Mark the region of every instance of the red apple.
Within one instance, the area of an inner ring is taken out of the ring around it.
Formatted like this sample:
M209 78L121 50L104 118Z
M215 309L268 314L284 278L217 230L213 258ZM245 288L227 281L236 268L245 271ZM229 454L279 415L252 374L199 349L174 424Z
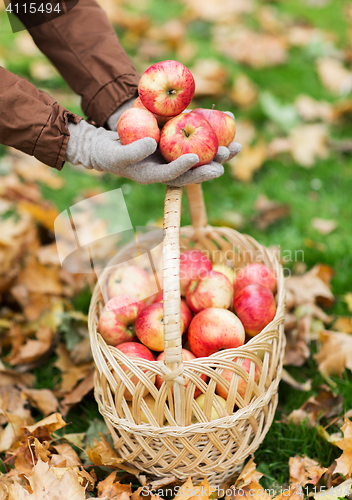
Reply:
M263 264L259 263L251 263L238 270L235 276L235 290L246 287L251 284L258 284L264 286L268 288L275 294L276 288L276 280L274 272L269 268Z
M236 315L227 309L213 308L209 308L201 311L194 317L190 325L188 335L188 339L191 351L198 357L203 357L208 356L222 349L236 348L243 345L245 340L245 333L242 323Z
M187 361L191 360L196 359L196 357L193 353L186 349L182 349L182 357L183 361ZM161 387L164 381L162 377L158 375L157 374L155 384L158 389ZM195 398L202 393L200 389L196 387L194 392L194 396ZM164 352L161 352L156 359L156 361L164 360ZM207 377L204 373L203 375L202 373L201 378L205 382L207 381ZM185 386L186 388L189 380L187 377L186 380Z
M246 392L247 384L243 379L239 377L238 382L237 389L237 393L243 398ZM216 387L216 392L226 400L228 395L228 390L218 383ZM222 377L228 382L230 383L234 372L231 370L224 370L222 373ZM242 366L244 370L248 373L250 372L251 362L250 358L246 358L243 362ZM260 377L260 373L258 367L255 365L254 374L256 384ZM237 358L233 361L236 362Z
M274 318L276 313L276 309L274 295L269 288L256 284L252 284L235 291L233 304L236 312L244 327L247 334L252 337L261 332L265 326L271 322Z
M117 349L124 353L127 357L132 358L141 358L150 361L154 361L154 356L148 348L141 344L137 342L126 342L116 346ZM126 400L131 401L133 397L129 390L126 387L125 391L124 396ZM132 376L131 380L135 386L139 381L138 376ZM113 371L113 375L117 381L120 381L115 371ZM126 372L129 372L128 368L124 365L122 365L122 369ZM144 396L150 392L145 387ZM151 379L154 384L155 381L155 377ZM143 370L145 374L148 370ZM135 363L138 364L138 362Z
M140 301L135 297L131 297L124 295L118 295L109 300L105 306L100 317L98 329L100 333L108 345L115 345L130 341L135 341L137 338L135 333L134 324L138 314L146 307L144 302Z
M219 144L219 146L223 146L227 147L234 139L236 132L236 127L234 119L225 113L219 110L211 109L197 108L190 113L195 113L204 118L209 122L217 136Z
M208 271L212 270L212 263L205 254L198 250L188 250L181 253L180 258L180 281L181 295L185 295L186 289L190 280L194 278L200 278L205 275Z
M146 307L138 316L135 323L136 334L140 341L150 349L156 351L164 351L164 336L163 313L163 304L159 301L158 303L154 303ZM181 335L183 332L183 322L181 316Z
M188 328L191 321L193 317L193 315L185 300L181 299L180 311L183 322L184 328L184 333L188 331ZM157 295L154 300L154 303L161 302L163 302L163 293L162 291L157 294Z
M228 309L231 304L233 293L233 286L225 275L212 270L207 272L204 276L191 279L186 290L186 300L191 310L195 313L197 313L204 309L214 307Z
M158 123L158 125L163 125L173 117L162 116L153 113ZM139 97L134 101L132 108L137 108L147 110L147 109L144 105Z
M168 121L164 126L161 132L159 146L162 156L169 162L174 161L182 155L190 153L198 154L199 162L192 167L193 168L210 163L214 158L218 150L218 140L214 131L207 120L196 114L190 113L179 115Z
M139 97L146 108L153 113L163 116L176 116L187 108L193 97L195 89L195 84L194 79L191 73L182 63L171 60L167 60L155 64L150 67L143 73L138 86Z
M151 284L149 276L145 270L135 266L128 266L124 267L118 267L110 276L108 281L107 288L109 298L119 295L126 295L135 297L139 300L146 301L151 294Z
M160 132L157 120L153 114L147 110L140 109L132 107L123 112L120 117L117 126L117 131L122 145L126 145L146 137L151 137L158 143L160 139Z

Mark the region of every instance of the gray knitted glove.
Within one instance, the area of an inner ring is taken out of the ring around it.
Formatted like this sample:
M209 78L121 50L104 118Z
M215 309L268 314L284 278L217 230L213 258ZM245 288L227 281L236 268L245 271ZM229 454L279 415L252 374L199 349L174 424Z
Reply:
M117 131L117 124L122 113L133 106L134 100L135 102L136 97L133 97L125 102L117 108L117 110L108 118L107 123L109 129L115 132Z
M108 172L137 181L142 184L146 184L158 182L168 184L173 180L187 171L199 161L198 155L192 154L187 154L168 164L157 153L157 162L153 154L158 146L154 139L147 137L124 146L120 144L118 133L101 128L97 128L83 120L77 124L69 123L68 128L70 133L66 153L66 160L73 164L82 164L85 168Z

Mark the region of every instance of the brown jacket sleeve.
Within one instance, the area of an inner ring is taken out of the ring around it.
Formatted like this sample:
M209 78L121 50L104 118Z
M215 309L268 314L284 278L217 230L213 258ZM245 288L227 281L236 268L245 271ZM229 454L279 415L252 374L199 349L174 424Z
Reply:
M39 90L29 82L0 67L0 144L11 146L37 158L37 159L50 166L61 170L65 160L65 153L69 135L67 126L68 120L78 123L82 118L69 112L65 107L59 105L48 93Z
M94 0L79 0L78 4L71 10L64 15L40 26L29 29L30 33L39 49L47 56L56 67L75 93L82 96L82 108L85 114L100 126L104 125L109 117L117 108L120 104L137 95L138 84L140 77L119 42L118 38L105 13Z

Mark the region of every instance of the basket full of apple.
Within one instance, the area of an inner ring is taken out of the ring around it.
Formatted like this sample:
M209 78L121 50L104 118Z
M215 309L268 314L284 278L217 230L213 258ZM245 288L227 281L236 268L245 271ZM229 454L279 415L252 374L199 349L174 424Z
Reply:
M183 480L190 476L195 480L207 477L211 485L219 485L240 468L246 458L255 451L264 438L272 422L277 404L277 391L282 368L285 341L284 328L285 293L283 271L275 255L250 237L227 227L213 227L208 224L201 185L188 185L186 189L192 225L181 228L182 188L168 186L165 197L163 238L149 233L138 238L138 255L134 254L135 242L123 246L102 273L93 293L89 316L90 339L96 367L95 396L119 455L138 469L159 477L171 476ZM142 75L135 107L122 113L117 127L122 145L147 136L156 138L161 153L168 162L186 153L197 153L200 165L209 163L215 156L219 145L228 146L235 136L236 127L232 117L217 110L197 110L182 114L194 95L194 80L188 69L174 61L165 61L151 67Z

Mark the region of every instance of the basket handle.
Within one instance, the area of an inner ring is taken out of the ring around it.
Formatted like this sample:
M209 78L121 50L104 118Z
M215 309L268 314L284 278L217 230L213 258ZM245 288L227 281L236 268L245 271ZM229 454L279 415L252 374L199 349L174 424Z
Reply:
M180 311L180 237L181 205L183 188L173 187L168 186L166 192L164 208L164 222L163 226L164 230L163 247L163 300L164 322L164 379L167 383L169 391L169 401L171 410L174 398L175 419L178 426L185 426L185 399L182 352L181 318ZM173 384L174 393L173 398L171 390Z
M192 226L196 229L207 226L207 217L202 188L201 184L191 184L186 186L186 189L191 219Z

